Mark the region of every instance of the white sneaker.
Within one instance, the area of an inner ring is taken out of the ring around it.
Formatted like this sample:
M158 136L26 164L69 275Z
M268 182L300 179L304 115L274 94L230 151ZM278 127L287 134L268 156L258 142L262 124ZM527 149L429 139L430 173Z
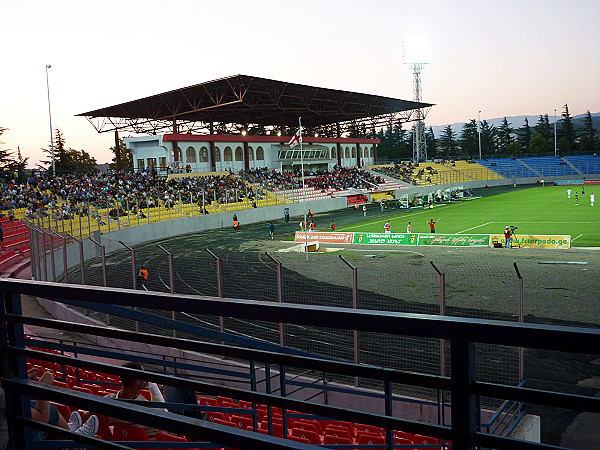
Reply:
M76 433L87 436L93 436L97 433L99 426L99 420L96 415L92 415L82 426L78 428L75 432Z
M68 424L70 431L74 432L79 429L82 425L82 418L79 412L77 411L73 411L69 419Z

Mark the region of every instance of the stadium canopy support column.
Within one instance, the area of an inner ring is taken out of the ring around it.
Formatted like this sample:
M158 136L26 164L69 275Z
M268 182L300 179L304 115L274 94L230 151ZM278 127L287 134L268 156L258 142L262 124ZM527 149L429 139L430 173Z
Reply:
M179 165L175 163L179 162L179 160L178 141L174 138L172 142L172 147L174 162L174 165L173 169L174 169ZM173 135L177 135L178 133L177 122L175 118L173 118L172 125L172 131Z
M118 172L121 168L120 146L118 130L116 129L115 129L115 153L116 169Z
M361 148L359 143L356 143L356 163L358 168L362 167L361 166Z
M339 142L335 145L337 145L337 162L338 166L342 166L342 157L341 153L342 151L342 147L340 142ZM341 131L339 122L336 122L336 137L339 138L341 137Z
M373 164L377 164L377 144L373 144L374 157Z
M216 163L215 156L216 158L215 146L214 141L210 140L209 144L210 148L210 154L211 168L213 172L216 171ZM209 127L209 132L211 135L214 134L214 129L213 122L210 122Z
M245 139L243 143L244 153L244 165L246 173L248 170L249 172L250 167L249 166L249 147L247 139L246 141Z

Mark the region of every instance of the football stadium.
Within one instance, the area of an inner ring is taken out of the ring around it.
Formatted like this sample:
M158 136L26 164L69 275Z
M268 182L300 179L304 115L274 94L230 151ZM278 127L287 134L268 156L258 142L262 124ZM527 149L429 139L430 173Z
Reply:
M600 212L594 203L600 181L600 159L594 155L537 156L456 160L432 159L378 163L376 129L391 121L410 122L431 104L237 75L80 114L100 132L122 133L141 134L123 139L133 155L133 171L118 170L92 174L32 173L24 183L11 182L4 192L2 218L2 379L13 448L65 448L362 449L539 448L576 447L595 440L594 418L600 411L597 375L600 315L594 301L600 288Z

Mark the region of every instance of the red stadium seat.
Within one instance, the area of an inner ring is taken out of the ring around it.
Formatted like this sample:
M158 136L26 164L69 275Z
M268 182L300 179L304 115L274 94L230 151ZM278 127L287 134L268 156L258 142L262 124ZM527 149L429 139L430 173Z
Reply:
M321 437L314 431L306 429L302 429L294 428L291 433L292 436L300 437L303 438L308 439L311 444L316 445L322 445Z
M113 432L113 441L150 441L144 429L130 425L118 423L114 425Z
M386 441L385 437L369 433L361 433L357 438L357 443L363 445L385 445Z
M325 435L323 443L325 445L350 445L354 443L353 440L347 437L337 436L326 434Z

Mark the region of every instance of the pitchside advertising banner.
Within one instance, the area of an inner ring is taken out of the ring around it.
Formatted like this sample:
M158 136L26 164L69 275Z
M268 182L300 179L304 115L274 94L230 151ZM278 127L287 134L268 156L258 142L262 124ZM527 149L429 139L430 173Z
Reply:
M511 247L530 248L554 248L563 249L570 248L571 240L571 235L516 235L511 238ZM505 240L504 235L491 235L492 241L496 240L504 244Z
M439 246L479 247L490 247L490 235L463 235L435 234L418 234L418 245Z
M417 245L417 234L389 233L391 234L379 233L354 233L354 244L372 244L395 245Z
M504 243L504 235L496 235L474 234L469 235L441 234L374 233L330 232L310 232L306 233L297 231L295 235L295 242L305 242L305 238L310 242L349 244L394 245L444 246L459 247L488 247L493 246L493 242L499 242ZM567 235L518 235L512 238L512 247L529 248L570 248L571 236Z

